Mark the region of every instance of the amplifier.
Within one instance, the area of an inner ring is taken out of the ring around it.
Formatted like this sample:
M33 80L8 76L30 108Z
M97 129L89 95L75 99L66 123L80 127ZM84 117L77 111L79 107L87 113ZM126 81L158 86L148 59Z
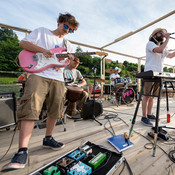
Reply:
M13 92L2 92L1 90L0 95L0 114L1 112L0 119L0 129L3 128L9 129L9 127L16 124L16 94Z

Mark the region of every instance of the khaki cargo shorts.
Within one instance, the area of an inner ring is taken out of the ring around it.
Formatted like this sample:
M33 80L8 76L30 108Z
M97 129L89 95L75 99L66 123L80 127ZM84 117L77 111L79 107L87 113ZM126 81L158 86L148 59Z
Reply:
M25 120L39 120L39 116L44 102L46 103L47 115L53 118L58 118L60 117L62 113L65 100L65 94L66 90L64 82L61 82L56 80L44 78L36 75L30 75L26 82L24 91L24 95L22 96L20 100L20 104L17 110L17 113L18 121Z
M156 82L150 94L150 91L151 89L154 83L155 82L144 82L144 86L143 91L145 95L151 95L158 96L159 90L160 85L158 84L160 83Z

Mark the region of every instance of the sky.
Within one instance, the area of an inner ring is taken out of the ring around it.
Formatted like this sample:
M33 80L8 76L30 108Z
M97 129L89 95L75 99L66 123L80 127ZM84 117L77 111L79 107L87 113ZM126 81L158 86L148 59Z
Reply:
M138 0L42 0L0 0L0 23L6 24L30 30L40 27L45 27L53 30L57 28L57 19L60 13L64 13L68 12L75 16L80 25L77 31L72 34L67 35L66 39L97 47L102 47L112 42L116 39L128 33L139 29L165 15L175 10L175 0L144 0L146 1ZM169 33L175 32L175 13L161 21L121 41L115 43L105 48L106 49L126 54L137 57L145 56L145 47L149 37L153 30L160 27L162 28L166 28ZM137 63L137 59L131 58L109 53L108 58L114 61L118 60L120 62L126 61L130 62ZM170 39L168 46L168 49L175 49L175 39ZM173 59L165 59L165 64L175 65L175 58ZM19 40L26 36L23 32L15 32L18 36ZM84 52L89 51L99 51L89 48L80 46ZM78 46L74 45L74 51ZM143 60L141 64L145 64ZM175 38L175 35L171 36Z

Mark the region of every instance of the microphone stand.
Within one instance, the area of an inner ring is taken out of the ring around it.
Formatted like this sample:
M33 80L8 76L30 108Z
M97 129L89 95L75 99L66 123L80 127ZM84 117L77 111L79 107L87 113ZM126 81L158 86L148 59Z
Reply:
M93 67L94 71L94 86L93 90L94 88L93 99L93 110L92 117L95 121L101 125L103 124L97 120L94 113L95 111L95 91L96 77L96 67L95 66Z
M93 91L94 89L93 96L93 108L92 119L93 119L98 123L101 125L103 124L99 122L96 118L94 113L95 111L95 90L96 76L96 68L99 63L101 63L106 56L105 54L104 58L103 56L101 60L100 58L100 61L96 62L98 63L94 65L91 69L85 76L86 77L93 69L94 73L94 83L93 87L94 85Z

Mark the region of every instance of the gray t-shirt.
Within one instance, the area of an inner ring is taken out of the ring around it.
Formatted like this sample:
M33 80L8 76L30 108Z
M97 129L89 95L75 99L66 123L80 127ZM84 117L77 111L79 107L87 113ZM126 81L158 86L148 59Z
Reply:
M77 80L78 82L84 79L83 78L83 77L79 70L75 69L70 70L68 66L66 66L63 71L64 80L66 85L71 85L76 83Z

